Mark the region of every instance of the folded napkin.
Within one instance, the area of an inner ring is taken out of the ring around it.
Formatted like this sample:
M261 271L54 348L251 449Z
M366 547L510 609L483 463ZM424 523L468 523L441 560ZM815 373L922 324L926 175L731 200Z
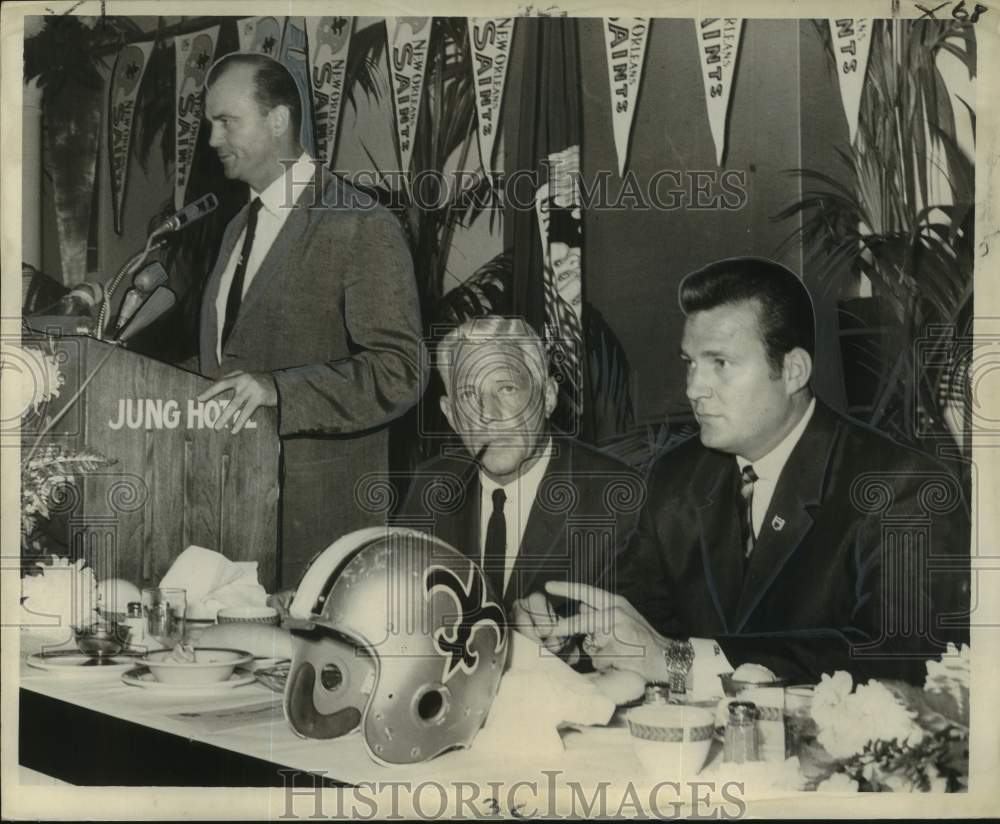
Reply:
M509 662L485 725L473 743L474 749L489 752L498 759L515 759L523 761L526 754L542 759L560 758L563 752L563 744L557 728L568 725L606 725L616 709L615 703L599 691L591 679L575 671L561 659L522 634L512 630Z
M159 587L176 587L186 590L187 617L194 619L214 619L220 609L238 606L266 606L266 592L258 581L258 562L234 562L217 552L198 546L192 545L183 551L175 560L160 582Z

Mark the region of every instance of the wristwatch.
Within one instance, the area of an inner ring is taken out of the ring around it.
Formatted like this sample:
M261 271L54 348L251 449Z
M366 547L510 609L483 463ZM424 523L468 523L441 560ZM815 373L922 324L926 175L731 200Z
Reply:
M671 694L686 693L686 677L692 666L694 659L694 648L689 640L681 640L669 639L664 652L666 667Z

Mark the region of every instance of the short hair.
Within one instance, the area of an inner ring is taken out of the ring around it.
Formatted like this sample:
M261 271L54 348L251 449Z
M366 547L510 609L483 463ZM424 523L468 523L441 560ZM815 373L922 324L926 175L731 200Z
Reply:
M758 326L772 372L781 373L785 354L797 347L801 348L814 358L815 344L815 319L812 299L804 283L794 272L773 260L754 257L736 257L717 261L687 275L681 282L679 289L679 304L685 315L722 306L747 302L756 303Z
M277 60L264 54L249 52L233 52L223 56L212 65L207 76L207 86L210 87L228 71L236 66L245 66L253 69L254 89L254 96L261 114L265 115L278 105L284 105L289 109L291 133L298 142L300 134L303 108L299 88L287 67Z
M452 394L452 372L462 348L492 344L512 346L521 350L530 375L540 387L549 377L549 362L545 344L531 326L521 317L483 316L470 319L448 332L437 346L436 364L442 378L446 394Z

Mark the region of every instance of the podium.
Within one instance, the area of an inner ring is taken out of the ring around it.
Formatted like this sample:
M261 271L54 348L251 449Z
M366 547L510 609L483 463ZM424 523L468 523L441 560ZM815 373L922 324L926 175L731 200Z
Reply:
M206 378L90 337L70 335L46 336L52 332L40 318L30 322L38 336L22 338L22 345L54 355L63 383L37 416L22 422L22 460L37 442L36 453L51 443L94 452L116 461L114 465L82 474L53 491L50 513L53 523L66 527L67 555L86 558L99 579L118 576L141 586L156 585L179 553L192 544L215 550L235 561L258 561L260 584L272 592L277 580L279 453L275 409L257 409L247 427L237 434L212 428L227 403L225 397L199 404L195 398L212 383ZM45 422L58 418L49 431L41 434Z

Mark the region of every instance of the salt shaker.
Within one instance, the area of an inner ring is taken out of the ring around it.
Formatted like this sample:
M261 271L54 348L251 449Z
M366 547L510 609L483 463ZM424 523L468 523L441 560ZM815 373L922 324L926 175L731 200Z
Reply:
M142 612L142 606L140 602L129 602L127 605L127 616L124 623L130 628L129 645L134 647L145 642L145 621Z
M727 763L741 763L759 760L758 743L756 724L758 713L756 705L752 702L740 701L735 701L729 704L729 718L725 732L723 761Z

